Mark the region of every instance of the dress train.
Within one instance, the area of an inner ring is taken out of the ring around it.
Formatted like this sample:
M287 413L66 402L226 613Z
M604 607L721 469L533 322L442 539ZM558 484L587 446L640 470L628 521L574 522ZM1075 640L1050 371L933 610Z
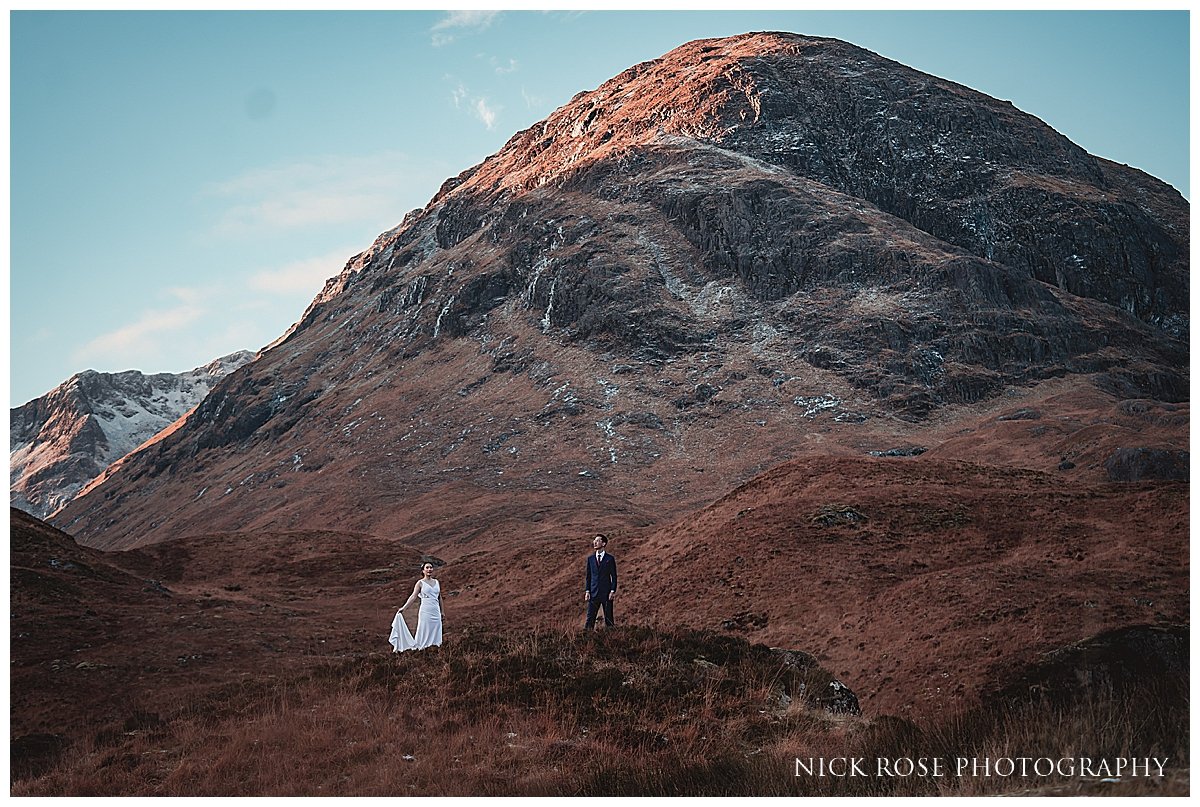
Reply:
M440 583L435 580L431 584L421 579L419 597L421 602L415 636L409 629L401 612L397 611L393 621L389 641L395 653L415 649L419 649L442 644L442 625L440 603Z

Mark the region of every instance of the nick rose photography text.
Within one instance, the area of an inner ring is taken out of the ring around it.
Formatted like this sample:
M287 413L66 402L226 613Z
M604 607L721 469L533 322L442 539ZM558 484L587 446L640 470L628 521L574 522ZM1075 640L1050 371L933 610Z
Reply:
M955 758L927 757L867 758L863 757L801 758L795 759L795 776L822 777L1000 777L1047 777L1052 776L1094 778L1147 777L1162 777L1169 758L1145 757L1126 757L1104 758L1076 757L1055 758L1047 757L959 757Z

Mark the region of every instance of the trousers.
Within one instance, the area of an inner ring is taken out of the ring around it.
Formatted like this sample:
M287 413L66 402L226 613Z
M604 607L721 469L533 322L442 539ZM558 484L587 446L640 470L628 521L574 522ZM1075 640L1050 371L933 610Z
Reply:
M604 622L606 627L612 627L615 625L613 613L613 601L609 598L605 598L602 602L596 598L591 598L588 602L587 614L585 630L593 630L598 613L602 606L604 615Z

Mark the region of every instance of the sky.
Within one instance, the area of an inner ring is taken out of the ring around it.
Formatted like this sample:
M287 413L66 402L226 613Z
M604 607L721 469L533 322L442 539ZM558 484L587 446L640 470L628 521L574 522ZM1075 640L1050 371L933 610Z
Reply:
M431 198L442 182L499 150L513 134L637 62L652 59L691 39L773 29L840 38L929 73L972 87L1037 116L1094 154L1143 169L1189 195L1189 20L1187 11L944 12L940 11L386 12L55 12L13 12L10 17L10 407L38 397L81 370L182 372L239 349L258 350L283 333L349 258Z

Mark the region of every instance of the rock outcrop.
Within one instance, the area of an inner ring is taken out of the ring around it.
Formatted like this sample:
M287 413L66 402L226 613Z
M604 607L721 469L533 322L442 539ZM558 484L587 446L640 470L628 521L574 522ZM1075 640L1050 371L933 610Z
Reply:
M1128 482L1149 479L1180 481L1189 481L1189 451L1170 448L1135 447L1117 449L1105 462L1105 467L1111 480Z

